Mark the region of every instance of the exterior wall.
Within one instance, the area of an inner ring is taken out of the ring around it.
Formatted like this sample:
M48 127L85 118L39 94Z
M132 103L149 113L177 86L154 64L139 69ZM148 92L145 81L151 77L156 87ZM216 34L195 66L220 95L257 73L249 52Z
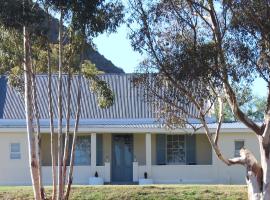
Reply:
M229 133L225 134L220 134L219 144L221 150L224 155L225 156L229 158L234 157L234 141L237 140L244 140L245 142L245 147L252 151L255 156L258 160L260 160L259 149L257 138L254 133ZM225 184L241 184L245 183L245 173L246 173L245 169L241 166L237 165L231 166L227 166L220 161L218 160L217 156L213 154L213 165L215 165L216 174L217 178L216 182L218 183Z
M145 154L146 150L145 139L145 134L134 134L133 136L134 146L133 144L134 148L134 156L136 156L136 160L137 160L139 165L145 165L146 163L146 152Z
M152 165L155 165L156 163L156 134L152 134L151 137L151 141L152 139L151 144L151 146L152 150L151 148L152 158Z
M111 162L111 157L112 145L111 147L112 141L112 134L108 133L104 133L103 136L103 162L107 162L107 161Z
M50 147L51 149L50 139L50 135L48 134L43 134L41 140L41 149L42 165L45 166L50 166L51 164L51 157L50 152L51 154Z
M187 183L200 184L198 183L204 184L208 184L215 183L215 175L213 172L215 166L209 165L152 165L151 170L151 177L148 177L154 180L152 181L157 184L176 184ZM140 179L144 177L144 173L146 170L146 166L139 166L138 169L138 179Z
M196 161L198 165L211 165L212 163L212 149L210 144L208 140L206 135L204 134L199 134L197 135L196 136Z
M27 139L27 135L23 133L0 133L0 145L1 149L0 158L1 162L0 169L0 185L31 185L31 179L28 160L29 160L28 153ZM90 176L97 171L100 177L104 178L104 182L110 182L110 163L105 163L105 166L95 166L91 172L91 166L74 166L74 184L88 184ZM50 161L50 134L42 134L42 147L43 165L42 169L43 175L43 181L45 185L51 184L52 180L51 173ZM15 160L10 160L10 143L20 143L21 159Z
M156 153L156 135L152 133L151 138L152 161L151 172L148 177L153 179L154 183L208 183L231 184L245 184L245 169L240 166L225 166L216 156L207 144L207 141L204 134L198 134L196 140L198 146L197 151L198 157L197 157L199 165L155 165ZM28 164L28 158L27 135L22 133L0 133L0 143L1 151L0 158L1 162L0 169L0 185L27 185L31 184L30 174ZM230 158L234 156L234 140L245 140L245 146L253 152L258 159L259 157L259 149L256 137L253 133L221 133L219 143L221 150L226 157ZM100 177L104 178L106 182L110 182L110 163L105 163L105 166L97 166L91 170L91 166L75 166L74 177L74 184L88 184L89 178L94 172L90 170L98 171ZM138 163L133 167L136 172L134 174L133 179L136 180L143 178L145 170L149 170L145 165L145 134L134 134L134 153L137 157ZM103 140L104 160L107 156L108 161L111 162L111 134L103 134ZM17 160L10 160L10 143L20 143L21 153L21 159ZM45 159L45 165L50 160L48 152L51 152L46 148L49 148L49 135L46 135L42 144L43 156ZM44 178L44 184L50 184L51 180L51 167L47 166L43 166ZM212 152L212 164L209 165L209 156Z
M109 182L108 179L109 178L110 180L110 177L108 177L106 170L110 169L110 166L107 167L103 166L96 166L94 171L91 171L91 166L74 166L73 176L74 174L73 184L81 184L85 185L89 184L89 178L97 171L99 175L99 177L101 177L103 178L105 182ZM43 179L43 183L46 185L51 185L52 183L51 167L47 166L43 167L42 166ZM66 169L69 170L69 167Z
M1 133L0 136L0 145L1 149L0 158L1 162L0 169L0 185L28 185L31 183L28 159L28 147L27 136L26 134L18 133ZM20 143L21 159L15 160L11 160L10 157L10 144L13 143Z
M234 166L227 166L220 161L210 147L206 137L204 134L198 134L196 140L198 146L197 150L198 160L197 165L156 165L152 162L151 171L151 175L149 178L153 179L154 183L195 183L228 184L245 184L245 169L241 166L236 165ZM234 142L238 140L245 140L245 147L251 150L259 161L259 148L257 139L254 133L221 133L220 136L219 143L221 150L226 157L230 158L234 157ZM134 180L138 180L144 178L144 174L147 170L146 165L138 165L138 167L136 162L133 167L136 172L137 177L133 177ZM208 155L212 155L212 160L210 156Z
M42 165L45 166L51 166L51 138L50 134L42 134L41 145L41 149ZM57 135L55 135L55 149L57 146ZM55 158L58 158L57 157L57 156L56 152L55 154ZM56 163L57 161L57 159L56 159Z

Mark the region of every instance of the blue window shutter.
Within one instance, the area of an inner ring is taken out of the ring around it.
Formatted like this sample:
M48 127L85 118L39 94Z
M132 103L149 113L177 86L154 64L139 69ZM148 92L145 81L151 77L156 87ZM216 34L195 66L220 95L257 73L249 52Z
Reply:
M97 134L96 137L96 162L97 166L102 166L103 164L103 134Z
M166 163L166 135L164 134L157 134L156 137L156 159L157 165L165 165Z
M187 153L186 151L187 155L187 163L185 164L192 165L196 165L196 138L195 134L191 135L186 135L186 147Z

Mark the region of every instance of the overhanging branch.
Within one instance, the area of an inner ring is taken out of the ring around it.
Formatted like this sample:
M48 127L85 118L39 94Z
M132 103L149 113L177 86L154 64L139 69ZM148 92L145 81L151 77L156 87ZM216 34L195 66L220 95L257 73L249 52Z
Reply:
M236 96L231 86L228 82L228 80L227 79L224 83L224 88L226 96L227 94L227 99L231 107L233 112L237 118L249 128L254 131L257 135L262 135L263 133L260 127L253 121L249 118L245 114L240 108L237 102Z

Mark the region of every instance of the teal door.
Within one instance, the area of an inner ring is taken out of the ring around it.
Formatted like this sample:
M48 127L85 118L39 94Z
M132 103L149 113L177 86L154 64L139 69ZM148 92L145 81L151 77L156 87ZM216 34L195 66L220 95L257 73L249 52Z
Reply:
M133 180L133 136L131 135L113 135L112 142L112 182L119 183L125 183L132 182Z

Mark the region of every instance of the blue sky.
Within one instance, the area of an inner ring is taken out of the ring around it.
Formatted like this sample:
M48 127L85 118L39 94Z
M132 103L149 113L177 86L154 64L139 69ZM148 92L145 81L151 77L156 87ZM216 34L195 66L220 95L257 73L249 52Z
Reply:
M133 73L136 67L142 59L142 56L138 53L134 51L133 50L127 37L128 29L126 26L127 25L123 25L118 29L117 33L109 34L111 35L105 34L103 34L98 37L94 39L94 43L96 44L98 51L108 59L112 61L115 65L123 69L127 73Z
M133 50L127 37L128 30L126 26L127 25L122 25L118 30L118 32L109 35L105 34L103 34L93 40L97 47L97 50L108 59L112 61L115 65L122 68L126 73L130 73L134 72L139 63L142 59L142 55L141 55ZM258 79L254 81L253 92L255 95L262 96L266 96L267 92L266 82L261 79Z

